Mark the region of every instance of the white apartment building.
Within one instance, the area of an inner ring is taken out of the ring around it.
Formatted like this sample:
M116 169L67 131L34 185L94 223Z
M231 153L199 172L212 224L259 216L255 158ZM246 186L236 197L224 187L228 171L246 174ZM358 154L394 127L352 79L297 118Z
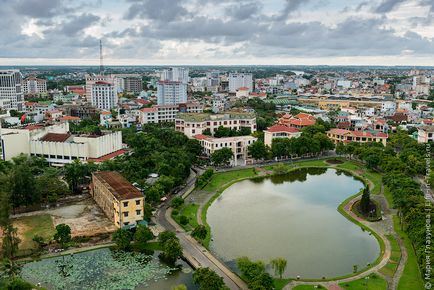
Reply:
M395 111L397 107L397 106L396 102L392 101L386 101L381 103L381 110L382 112L391 111Z
M69 131L69 123L65 122L58 124L49 126L37 125L29 125L15 128L1 129L0 136L0 156L2 160L10 160L20 154L24 154L38 156L46 158L51 165L58 166L62 166L75 160L100 162L107 159L113 158L118 155L125 153L122 146L122 136L120 131L107 133L100 135L85 134L79 135L72 135Z
M204 149L204 153L209 156L217 150L224 148L230 148L233 153L233 158L230 165L237 166L245 166L248 162L248 147L252 144L257 141L257 138L250 136L241 136L220 138L216 138L200 134L192 137L198 140Z
M234 93L240 88L244 87L248 88L249 92L253 92L253 75L250 73L229 73L228 82L229 80L229 92Z
M265 130L264 131L264 144L271 147L273 140L279 138L284 138L288 139L293 138L297 138L301 136L301 132L299 129L282 125L277 124L270 127Z
M91 102L92 93L92 89L95 83L100 82L104 82L109 83L113 85L115 85L115 81L112 75L87 75L85 76L86 84L85 88L86 90L86 100L89 102ZM117 90L118 89L114 90L117 91Z
M100 81L96 82L92 85L91 96L91 104L96 108L102 110L110 110L117 107L118 101L118 97L113 84L106 82Z
M208 114L197 114L181 113L176 116L175 123L175 130L183 133L190 138L196 135L201 134L208 128L213 135L217 128L221 126L235 130L239 130L244 127L245 128L249 128L251 132L256 132L256 118L254 114L248 113L237 113L215 114L216 115Z
M163 70L160 75L160 80L163 81L169 81L180 82L186 85L189 81L189 69L187 68L177 67L173 67Z
M32 76L25 78L22 82L22 90L24 94L34 95L41 94L46 94L47 92L47 83L45 79L40 79L33 76Z
M139 122L142 124L152 123L169 122L174 122L178 113L182 112L187 113L203 113L203 105L196 103L185 103L187 104L169 105L158 105L148 108L144 108L140 110L139 118Z
M0 70L0 102L1 108L6 109L12 109L20 111L23 109L23 94L21 82L22 82L22 75L19 70Z
M112 76L116 89L117 93L123 92L136 93L140 93L143 89L143 85L142 78L140 74L116 74Z
M434 140L434 126L423 126L419 128L418 129L418 140L417 138L418 143L424 143L433 142Z
M159 81L157 84L157 105L173 105L187 102L187 84L177 81Z

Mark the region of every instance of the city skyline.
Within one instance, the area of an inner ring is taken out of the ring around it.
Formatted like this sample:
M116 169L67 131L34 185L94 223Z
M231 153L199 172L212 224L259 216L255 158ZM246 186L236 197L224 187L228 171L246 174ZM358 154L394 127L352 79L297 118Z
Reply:
M434 65L433 53L434 49L434 2L425 0L346 1L344 5L334 0L275 0L219 1L207 0L157 1L153 0L99 1L76 1L72 3L59 0L36 1L24 0L11 2L2 0L3 16L0 20L2 31L0 65L99 65L99 40L102 39L104 46L104 64L109 65L314 65L381 65L430 66Z

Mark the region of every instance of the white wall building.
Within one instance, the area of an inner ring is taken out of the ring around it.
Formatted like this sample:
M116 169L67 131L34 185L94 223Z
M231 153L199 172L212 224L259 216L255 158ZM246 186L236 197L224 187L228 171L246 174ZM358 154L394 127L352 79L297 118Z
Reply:
M0 70L0 100L2 100L0 103L3 109L12 109L21 111L23 108L23 95L21 81L22 83L22 75L19 70Z
M171 105L158 105L148 108L144 108L140 110L139 119L140 124L154 123L169 122L174 122L177 114L181 112L190 113L203 113L203 105L196 103L185 103L187 104Z
M395 111L397 106L396 103L397 102L391 101L384 101L386 102L382 102L381 106L381 110L382 112L391 111Z
M234 93L240 88L244 87L248 88L249 92L253 91L253 77L251 73L230 73L228 78L229 84L229 92Z
M36 95L37 94L46 94L47 92L47 84L45 79L41 79L31 76L32 77L28 77L22 81L22 90L24 94Z
M159 81L157 84L157 105L173 105L187 102L187 84L177 81Z
M92 85L91 96L91 105L101 110L110 110L117 107L118 101L118 97L113 84L106 82L100 81L96 82Z
M86 83L86 87L85 85L86 91L86 100L89 102L91 102L92 93L92 89L95 83L98 82L104 82L109 83L113 85L115 85L115 81L112 75L86 75L85 77ZM115 87L115 91L117 92L117 90Z
M189 69L187 68L177 67L173 67L164 70L161 72L160 79L162 81L171 81L180 82L186 85L189 81Z
M46 158L48 162L52 165L60 166L72 162L76 159L84 161L93 161L98 162L104 160L105 157L111 158L124 153L122 145L122 136L120 131L107 133L100 135L73 135L69 133L69 122L58 124L45 127L41 125L30 125L19 128L15 128L1 129L0 138L1 149L0 150L2 160L10 160L14 157L23 154L38 156Z

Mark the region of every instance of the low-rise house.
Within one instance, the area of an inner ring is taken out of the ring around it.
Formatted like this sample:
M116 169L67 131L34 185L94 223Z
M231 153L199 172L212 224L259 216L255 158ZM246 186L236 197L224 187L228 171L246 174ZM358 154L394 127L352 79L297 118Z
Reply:
M266 130L264 130L264 141L265 145L271 146L272 144L273 139L280 138L296 138L300 137L301 133L299 129L292 127L285 126L276 124L270 127Z
M306 128L305 127L314 125L316 122L316 118L313 116L309 114L304 113L300 113L295 116L293 116L289 114L284 114L276 123L284 126L297 128L300 129Z
M344 129L337 129L335 128L327 131L327 136L335 143L344 142L342 143L356 142L360 143L373 142L381 142L385 147L387 141L388 135L387 133L374 131L352 131Z
M434 140L434 126L432 125L428 126L423 126L418 128L418 132L417 139L418 143L424 143L433 142Z
M111 171L101 171L92 173L91 195L104 212L109 219L112 220L116 227L120 228L129 227L127 228L133 227L142 222L144 218L144 195L135 187L124 178L120 173Z

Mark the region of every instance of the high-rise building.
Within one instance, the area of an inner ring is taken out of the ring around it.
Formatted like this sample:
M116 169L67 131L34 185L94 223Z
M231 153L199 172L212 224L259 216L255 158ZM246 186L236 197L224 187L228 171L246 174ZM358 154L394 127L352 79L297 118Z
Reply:
M24 94L34 95L47 93L47 84L45 79L40 79L33 76L32 76L25 78L22 82L22 90Z
M220 84L219 72L217 71L210 71L212 72L207 72L206 76L207 80L207 87L210 87L219 86Z
M251 92L253 91L253 77L251 73L230 73L228 78L229 84L229 92L234 93L240 88L248 88L248 91Z
M21 83L22 81L22 75L19 70L0 70L0 98L3 109L13 109L21 111L23 104L23 95Z
M157 84L157 101L158 105L173 105L187 102L187 84L181 82L175 81L169 81L159 81Z
M187 68L177 67L174 67L163 70L161 73L160 80L165 81L173 81L180 82L184 84L187 84L189 80L189 69Z
M92 85L91 98L92 107L93 106L101 110L110 110L116 107L118 102L118 98L115 89L114 85L108 82L99 81Z
M113 86L115 85L115 81L112 75L87 75L85 76L86 84L86 98L87 102L92 102L92 98L91 100L92 95L92 91L93 85L97 82L104 82L112 84Z

